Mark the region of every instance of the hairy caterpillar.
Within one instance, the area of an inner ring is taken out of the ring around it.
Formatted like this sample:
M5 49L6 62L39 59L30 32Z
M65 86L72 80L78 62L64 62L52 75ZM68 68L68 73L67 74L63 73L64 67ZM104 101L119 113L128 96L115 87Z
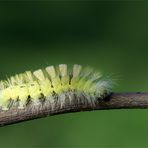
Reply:
M86 101L89 105L94 105L98 98L103 99L110 91L111 85L110 80L105 79L100 72L97 72L90 68L84 68L80 65L73 65L73 70L69 71L66 64L61 64L56 68L53 66L49 66L42 70L40 69L33 72L27 71L21 74L17 74L11 77L6 80L0 82L0 108L3 110L8 110L15 107L19 109L25 109L30 101L34 106L40 104L48 102L52 109L57 104L60 108L65 107L66 103L71 104L75 101L81 102L82 101Z

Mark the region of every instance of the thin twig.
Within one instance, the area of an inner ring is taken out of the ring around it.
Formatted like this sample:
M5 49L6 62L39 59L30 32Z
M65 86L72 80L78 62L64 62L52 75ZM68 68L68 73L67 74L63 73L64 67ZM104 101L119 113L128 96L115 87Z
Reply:
M38 118L42 118L48 116L60 114L76 112L83 111L101 110L116 109L131 109L138 108L136 109L148 108L148 93L112 93L104 99L102 101L98 100L95 105L91 106L88 104L82 102L80 103L77 102L72 105L66 105L66 106L62 108L58 107L58 106L53 109L51 109L51 106L47 105L38 106L33 108L31 107L32 108L27 107L25 110L21 110L16 108L13 108L7 111L0 111L0 126L3 126L20 122L34 119Z

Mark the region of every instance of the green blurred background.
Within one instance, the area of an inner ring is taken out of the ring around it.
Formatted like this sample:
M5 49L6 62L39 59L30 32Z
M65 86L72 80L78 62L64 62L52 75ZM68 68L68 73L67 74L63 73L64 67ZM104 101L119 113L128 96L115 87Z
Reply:
M66 63L70 65L76 63L84 65L88 65L101 70L103 72L112 76L117 80L117 84L113 90L117 92L142 91L148 91L148 5L148 1L119 1L75 0L36 0L20 1L9 0L1 1L0 2L0 78L3 79L8 76L27 70L34 70L52 64L56 65L60 63ZM5 148L9 147L14 148L21 147L28 148L37 147L41 148L46 147L76 147L80 148L85 147L94 148L92 147L108 148L113 147L124 148L139 147L137 148L148 147L148 110L112 110L108 111L100 111L80 113L68 114L39 119L5 127L0 128L0 147Z

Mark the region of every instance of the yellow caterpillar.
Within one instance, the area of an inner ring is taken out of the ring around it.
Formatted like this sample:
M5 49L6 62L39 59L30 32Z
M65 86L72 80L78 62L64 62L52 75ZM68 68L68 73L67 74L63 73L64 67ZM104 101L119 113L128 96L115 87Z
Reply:
M69 72L66 64L61 64L56 68L53 66L49 66L42 70L40 69L33 72L29 71L27 71L21 74L15 74L17 75L11 77L4 81L0 81L0 106L2 110L7 110L14 106L15 106L20 109L25 109L29 100L35 105L36 104L40 104L41 102L41 98L44 98L44 100L49 100L51 104L51 106L54 105L55 97L58 98L59 105L62 107L64 105L66 98L70 98L69 99L70 104L75 98L79 101L82 95L86 97L83 97L90 103L95 103L95 102L97 98L102 98L107 94L105 93L109 93L111 86L110 81L104 79L100 72L96 72L93 70L89 68L84 68L80 65L75 64L72 70L70 71ZM72 96L77 94L77 98Z

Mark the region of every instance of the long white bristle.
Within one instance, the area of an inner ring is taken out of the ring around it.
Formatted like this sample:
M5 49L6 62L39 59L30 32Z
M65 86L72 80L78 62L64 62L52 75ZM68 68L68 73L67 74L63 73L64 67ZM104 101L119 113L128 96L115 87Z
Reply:
M16 74L14 78L15 78L17 84L23 84L24 82L24 78L22 74Z
M14 77L10 77L10 82L13 86L14 85L16 84L16 79Z
M47 69L46 70L49 75L51 78L52 79L56 77L56 72L54 66L49 66L45 68Z
M66 76L67 74L67 65L65 64L60 64L59 67L60 72L62 77Z
M26 71L25 73L27 77L28 82L29 81L33 81L33 76L31 71Z
M38 79L42 81L45 80L45 77L42 70L40 69L33 72L33 73Z
M4 87L4 84L1 80L0 83L0 90L2 90L6 87Z
M75 64L73 67L73 77L75 77L79 76L80 72L81 72L82 66L80 65Z

